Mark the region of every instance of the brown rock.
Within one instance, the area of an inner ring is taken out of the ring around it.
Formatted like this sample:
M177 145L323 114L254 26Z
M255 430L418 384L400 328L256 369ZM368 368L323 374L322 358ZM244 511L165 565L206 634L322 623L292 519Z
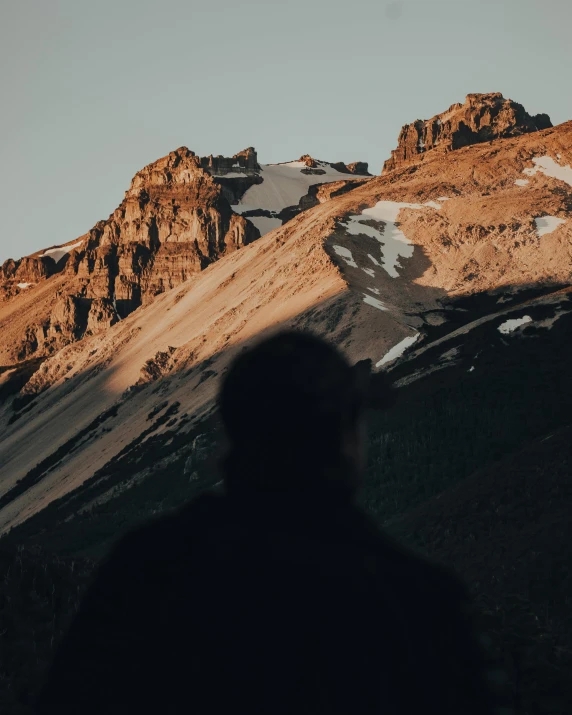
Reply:
M220 187L200 165L202 161L191 151L183 147L145 168L135 176L123 202L107 221L98 223L87 235L84 248L68 259L67 273L77 278L77 294L88 299L101 298L116 302L119 315L125 317L149 297L178 285L223 255L258 238L260 234L250 223L233 212ZM243 159L245 164L254 160L248 149Z
M220 176L229 173L243 173L246 175L251 175L261 170L258 163L256 150L252 147L248 148L239 152L232 157L214 156L210 155L199 159L200 166L211 174L215 174Z
M9 259L5 261L0 270L1 277L5 280L14 278L18 265L16 261L12 259Z
M46 257L37 257L32 256L26 257L14 262L15 270L13 276L16 281L30 283L37 282L51 275L56 272L56 265L54 260L48 256ZM8 260L4 265L9 262Z
M346 165L342 162L331 163L331 167L342 173L355 174L365 176L372 176L368 171L368 162L361 162L357 161Z
M310 156L309 154L305 154L300 157L299 161L305 164L307 167L312 168L316 168L317 164L315 159Z
M88 233L73 242L74 248L56 263L50 256L29 256L17 261L7 260L1 270L0 295L9 299L18 293L17 282L35 284L59 272L64 278L63 289L48 318L25 326L18 354L27 356L38 351L47 355L87 333L96 333L116 322L156 295L177 286L221 257L259 238L260 233L252 223L232 211L223 187L201 165L205 163L217 167L214 158L201 159L185 146L146 167L135 175L123 201L107 220L98 222ZM246 172L254 172L258 167L255 149L249 148L225 161L232 167L235 163ZM259 178L245 175L246 188Z
M87 326L86 333L91 334L96 334L110 327L117 322L118 316L113 304L109 299L101 298L92 300L87 319Z
M81 330L83 326L83 319L80 300L75 296L62 294L52 311L49 325L47 328L45 336L48 340L63 344L72 340Z
M398 140L398 146L384 165L382 174L418 160L423 155L432 150L452 151L466 146L545 129L553 126L547 114L532 116L527 113L523 106L509 99L505 99L501 93L488 94L469 94L463 104L458 103L451 106L446 112L439 114L428 120L418 120L402 128Z
M368 162L363 162L357 161L359 162L354 162L347 165L347 169L348 169L350 173L368 176L370 176L368 169Z

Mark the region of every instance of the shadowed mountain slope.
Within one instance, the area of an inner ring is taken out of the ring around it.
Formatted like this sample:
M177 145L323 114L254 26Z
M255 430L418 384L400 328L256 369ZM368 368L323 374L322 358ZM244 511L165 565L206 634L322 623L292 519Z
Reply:
M162 401L181 404L191 426L213 410L217 381L235 352L256 337L282 325L312 329L339 344L353 360L368 359L381 366L388 351L406 339L419 344L436 330L446 333L479 316L456 303L464 296L489 292L497 312L518 304L524 287L550 293L571 279L570 167L572 163L572 122L561 126L501 141L497 144L468 147L380 177L302 213L278 229L218 261L105 330L67 346L44 362L12 403L7 402L0 415L5 435L0 446L1 520L4 528L19 522L87 479L147 429L146 416Z

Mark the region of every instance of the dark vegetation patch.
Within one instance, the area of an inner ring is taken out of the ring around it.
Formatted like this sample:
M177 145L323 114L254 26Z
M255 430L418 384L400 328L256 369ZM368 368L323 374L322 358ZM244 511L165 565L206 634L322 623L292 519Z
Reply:
M443 301L443 311L446 321L439 325L426 324L423 329L429 343L436 340L486 315L491 315L500 312L518 304L533 300L545 295L551 294L567 286L554 284L542 286L537 285L521 289L517 287L512 293L510 286L501 293L483 292L457 298L451 300ZM503 303L497 302L502 297ZM436 311L429 311L428 314Z
M198 382L198 386L210 378L217 375L217 371L209 369L202 372Z
M412 369L428 368L453 346L459 347L462 360L459 365L432 374L398 390L398 404L392 411L372 413L370 423L369 464L363 497L365 506L382 520L405 511L432 497L476 470L520 449L534 439L545 435L571 422L572 376L569 359L572 348L572 314L562 316L550 330L542 329L534 337L502 336L496 328L498 321L485 324L464 336L429 350L410 364L404 363L389 374L394 380L403 377ZM471 365L475 366L473 373L466 372Z
M168 401L164 401L155 407L151 411L147 416L147 420L149 420L156 416L156 415L164 409L168 405Z
M1 509L41 480L46 474L51 469L65 457L72 453L77 449L84 438L88 437L107 420L117 416L118 406L114 406L101 414L86 427L78 432L69 440L63 444L47 457L30 470L22 479L18 480L14 486L0 498L0 509Z
M179 403L174 403L161 417L76 490L52 502L44 509L13 530L2 540L6 543L42 545L45 549L65 555L78 555L101 556L115 539L153 514L175 508L182 505L219 480L217 440L218 418L207 419L190 431L166 430L154 436L159 426L167 423L179 411ZM199 477L191 481L185 470L185 464L193 452L193 443L199 435L204 435L202 452L205 440L211 443L207 458L200 459L193 467ZM100 505L81 509L115 488L118 495ZM183 415L179 424L187 422L187 416Z
M386 526L394 536L433 557L450 563L473 586L487 621L487 630L493 634L496 646L514 680L518 674L519 710L526 712L569 713L572 700L572 611L571 607L572 579L572 522L569 517L572 504L572 427L567 426L532 442L518 452L495 462L401 516L394 517Z
M17 411L12 415L8 421L9 425L13 424L25 414L31 411L35 406L35 399L39 393L19 396L15 398L12 404L12 408Z
M168 370L171 364L171 358L176 349L175 347L169 346L167 351L158 351L154 357L147 360L141 370L141 375L139 383L144 383L156 381L164 375Z
M19 549L7 550L0 547L0 651L2 655L0 671L0 712L10 715L23 715L33 712L33 705L54 650L78 607L80 596L89 578L93 565L88 559L63 559L36 549Z

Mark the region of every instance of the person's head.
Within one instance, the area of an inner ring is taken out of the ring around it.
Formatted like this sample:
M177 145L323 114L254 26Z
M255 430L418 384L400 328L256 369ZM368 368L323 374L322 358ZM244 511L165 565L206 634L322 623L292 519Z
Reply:
M234 360L224 379L219 397L220 412L230 446L225 465L225 479L228 488L236 490L289 490L333 488L348 492L355 491L365 459L363 419L365 410L370 363L362 363L352 368L340 352L327 342L309 333L288 331L280 333L244 351Z

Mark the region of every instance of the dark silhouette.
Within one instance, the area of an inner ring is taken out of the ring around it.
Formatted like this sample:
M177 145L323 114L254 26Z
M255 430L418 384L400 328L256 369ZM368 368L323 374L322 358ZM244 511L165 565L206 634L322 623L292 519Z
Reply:
M478 639L466 590L453 574L393 544L354 503L364 460L363 416L369 397L367 362L352 368L336 350L318 338L303 333L283 333L241 353L230 368L220 393L220 411L230 445L224 464L225 493L204 495L177 513L162 518L124 537L101 567L58 654L39 705L39 713L233 713L470 715L496 712L491 683L493 672Z

